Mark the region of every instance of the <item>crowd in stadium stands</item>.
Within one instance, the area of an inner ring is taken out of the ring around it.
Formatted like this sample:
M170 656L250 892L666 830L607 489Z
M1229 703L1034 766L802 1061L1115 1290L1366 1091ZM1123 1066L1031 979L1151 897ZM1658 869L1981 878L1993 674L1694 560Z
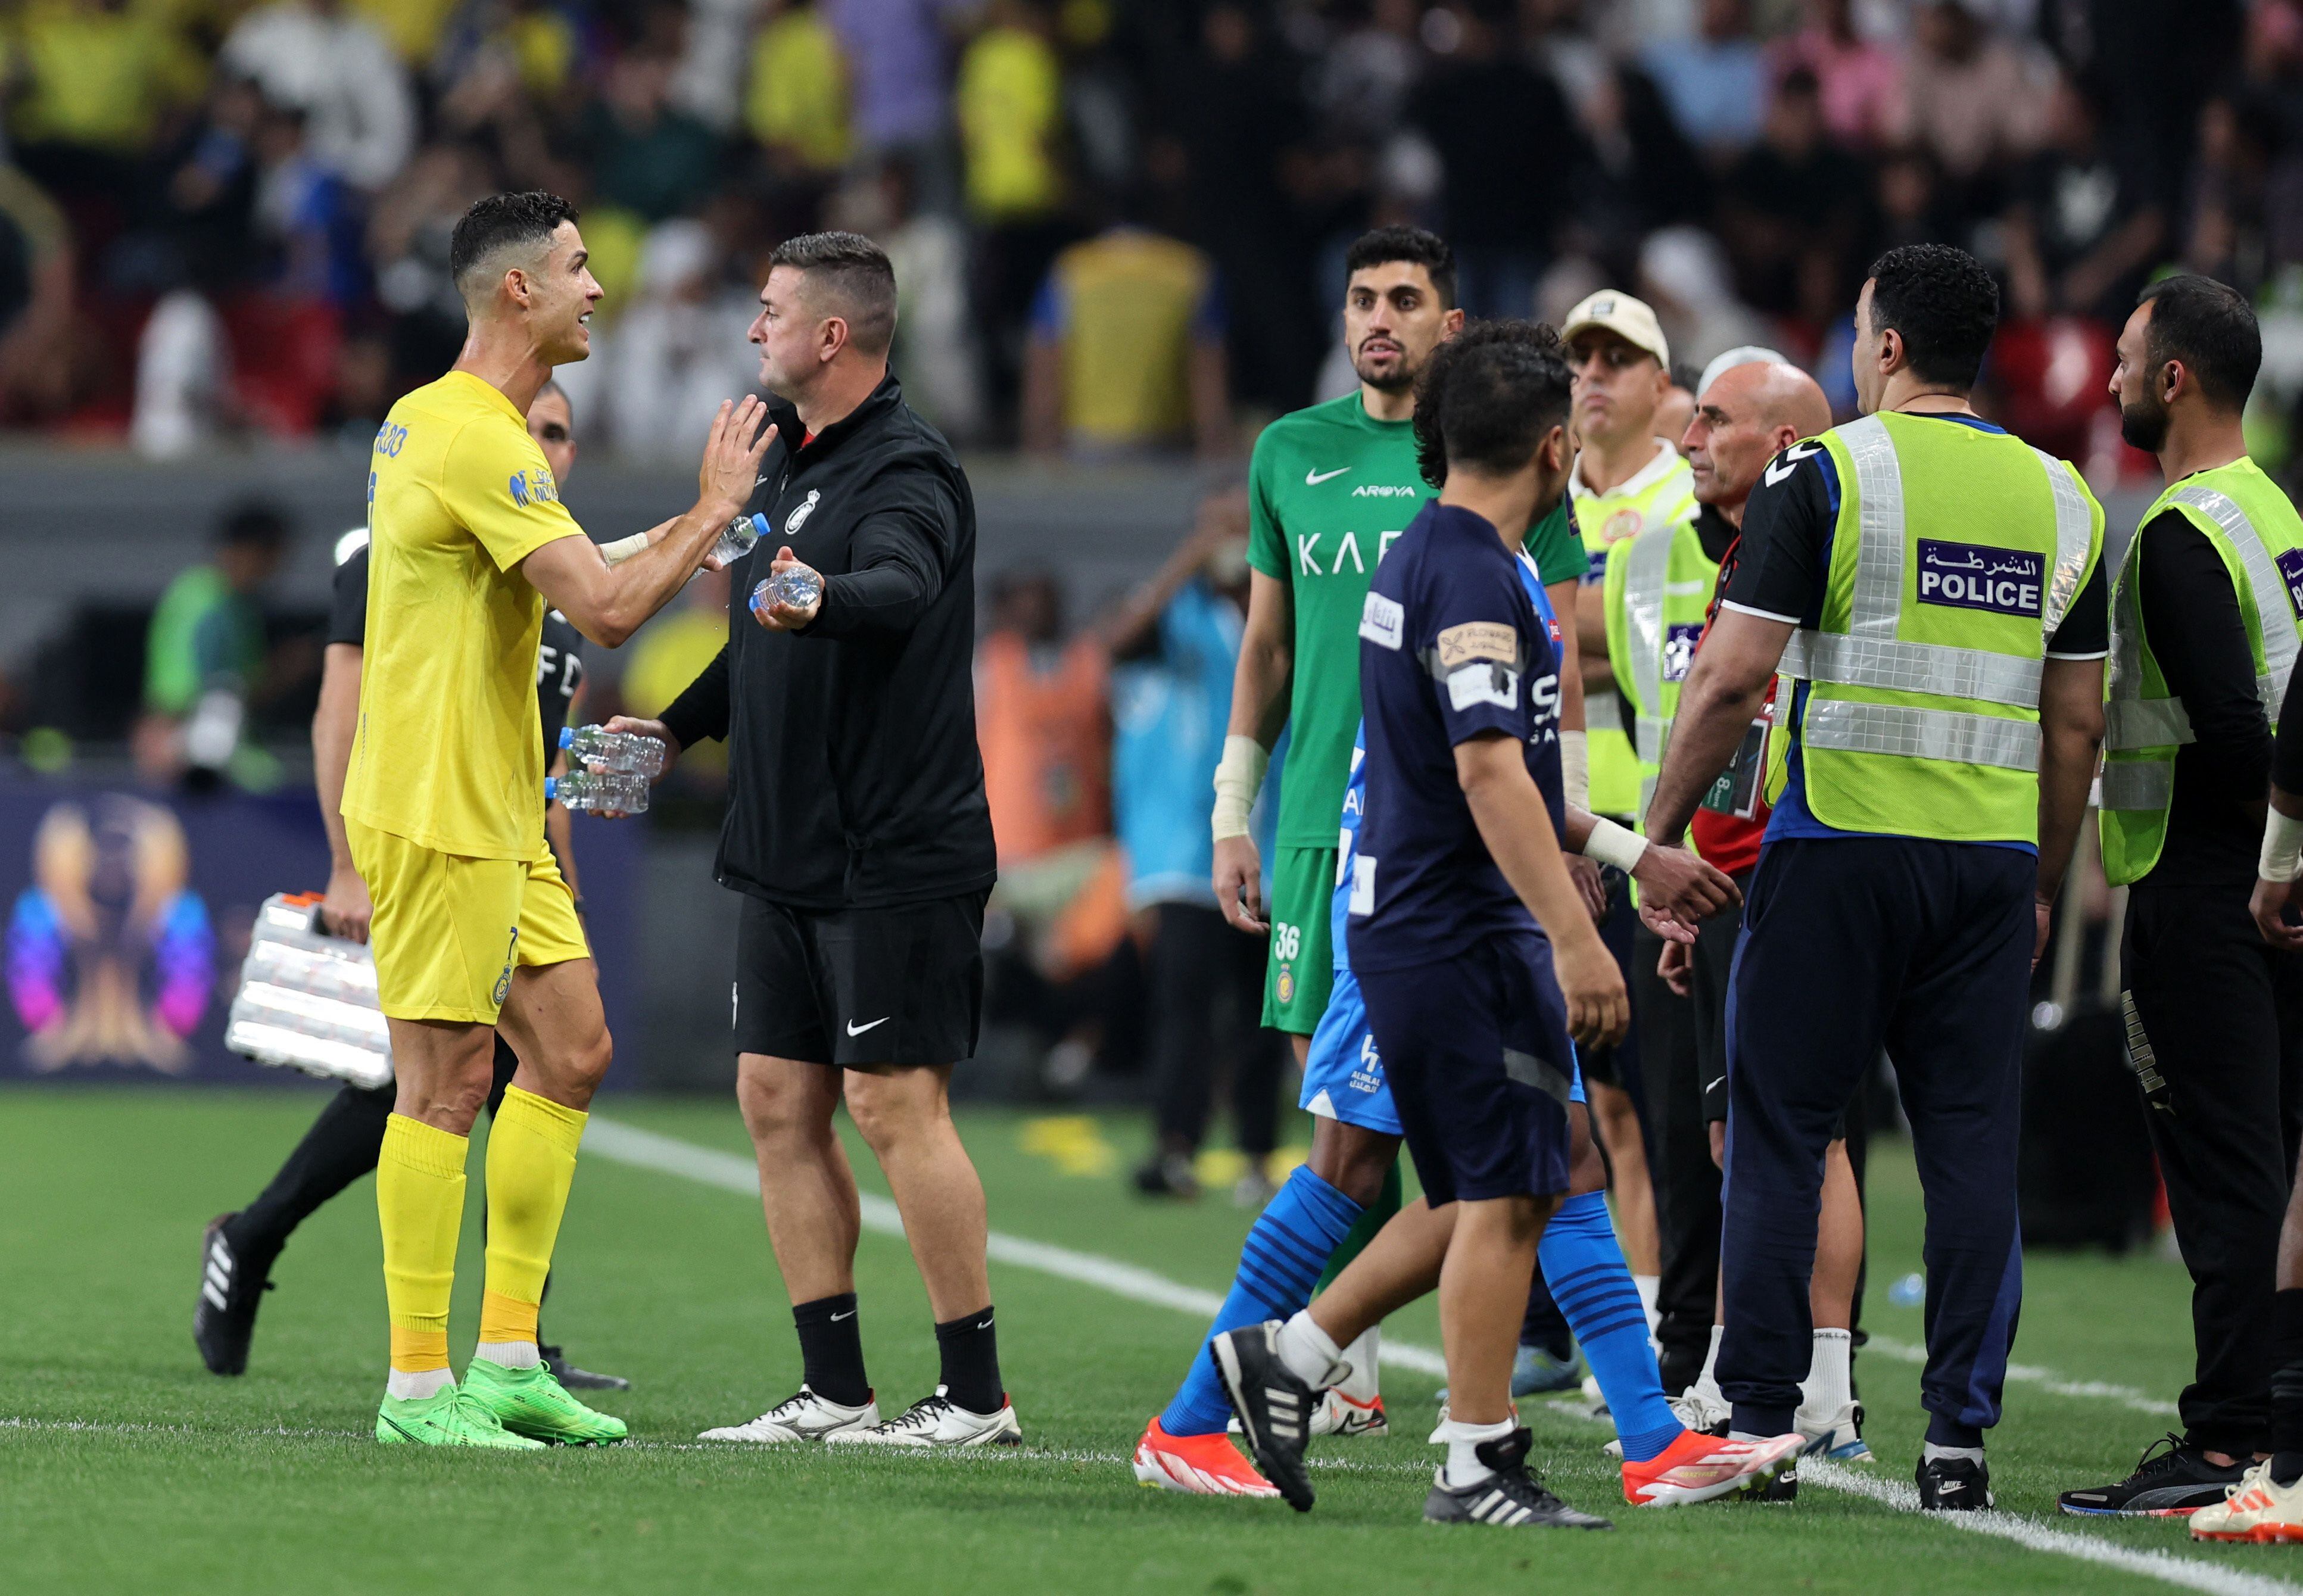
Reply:
M1330 325L1344 243L1372 223L1419 218L1452 238L1474 314L1556 313L1599 283L1633 285L1657 305L1685 360L1759 341L1810 356L1844 411L1847 316L1863 265L1883 246L1924 237L1963 243L2003 272L2010 321L1994 372L1994 402L2037 442L2115 470L2118 443L2101 394L2114 325L2150 272L2177 263L2237 283L2262 304L2268 346L2259 452L2277 458L2303 369L2303 13L2298 0L21 0L0 21L7 148L0 190L0 425L119 435L164 457L243 431L366 440L392 399L454 358L463 318L444 272L449 226L472 198L500 187L545 186L577 200L606 300L595 358L569 382L593 438L636 457L686 458L717 399L752 379L742 337L765 249L816 225L853 226L890 248L905 295L898 364L912 399L963 442L1106 457L1165 448L1236 456L1256 422L1348 382Z

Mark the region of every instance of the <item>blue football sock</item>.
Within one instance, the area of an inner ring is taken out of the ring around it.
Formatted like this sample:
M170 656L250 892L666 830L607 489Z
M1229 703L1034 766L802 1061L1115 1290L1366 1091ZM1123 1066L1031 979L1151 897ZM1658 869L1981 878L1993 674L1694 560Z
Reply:
M1615 1423L1627 1461L1644 1462L1666 1449L1683 1430L1665 1398L1643 1306L1613 1230L1603 1193L1570 1197L1545 1228L1538 1254L1543 1277L1584 1353Z
M1362 1212L1362 1207L1304 1166L1298 1166L1261 1212L1246 1237L1236 1278L1210 1330L1209 1337L1273 1318L1286 1320L1306 1306L1323 1267ZM1225 1428L1231 1408L1204 1339L1182 1385L1160 1418L1168 1433L1179 1436L1218 1433Z

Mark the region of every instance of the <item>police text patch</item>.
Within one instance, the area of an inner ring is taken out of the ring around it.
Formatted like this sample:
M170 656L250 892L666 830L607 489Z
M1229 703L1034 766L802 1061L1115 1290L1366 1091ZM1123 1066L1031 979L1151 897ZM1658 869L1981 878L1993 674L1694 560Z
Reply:
M1918 599L1924 604L1989 611L2004 614L2039 617L2047 557L2042 553L1924 539L1919 539Z
M2290 549L2280 552L2274 558L2285 584L2290 604L2299 616L2303 616L2303 550Z

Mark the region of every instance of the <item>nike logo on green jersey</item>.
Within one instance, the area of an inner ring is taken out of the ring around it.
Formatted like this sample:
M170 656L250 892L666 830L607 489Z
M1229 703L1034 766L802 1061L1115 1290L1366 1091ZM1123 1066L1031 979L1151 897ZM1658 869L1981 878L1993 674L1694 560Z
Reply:
M1348 466L1324 472L1308 470L1304 480L1307 486L1317 486L1349 471L1354 468Z

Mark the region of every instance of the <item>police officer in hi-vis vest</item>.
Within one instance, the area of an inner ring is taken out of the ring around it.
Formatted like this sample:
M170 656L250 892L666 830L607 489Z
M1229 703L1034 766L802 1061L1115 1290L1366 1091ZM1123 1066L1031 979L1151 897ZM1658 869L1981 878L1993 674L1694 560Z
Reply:
M1990 1505L1983 1432L1995 1423L2021 1293L2016 1184L2020 1069L2029 974L2071 856L2096 763L2108 628L2100 509L2074 469L1981 419L1967 401L1996 325L1997 287L1984 266L1959 249L1922 244L1893 249L1875 263L1858 304L1852 376L1864 418L1791 447L1767 468L1748 500L1737 570L1687 680L1647 821L1651 844L1678 844L1699 802L1738 747L1780 667L1767 786L1774 811L1746 902L1731 1012L1723 1267L1726 1328L1716 1369L1738 1434L1778 1433L1791 1423L1812 1356L1809 1296L1826 1148L1843 1110L1883 1046L1894 1060L1927 1202L1927 1445L1917 1473L1923 1507L1968 1510Z
M2100 822L2105 874L2113 884L2130 883L2122 950L2129 1060L2138 1079L2181 1249L2194 1282L2196 1375L2181 1398L2181 1444L2152 1448L2125 1481L2063 1494L2068 1513L2161 1514L2216 1504L2271 1439L2274 1268L2303 1104L2303 962L2265 943L2249 912L2270 775L2273 726L2298 653L2297 595L2303 595L2303 524L2283 492L2248 457L2240 420L2262 355L2256 317L2240 293L2204 277L2183 275L2150 286L2122 334L2113 385L2128 442L2156 455L2167 484L2129 545L2115 580Z

